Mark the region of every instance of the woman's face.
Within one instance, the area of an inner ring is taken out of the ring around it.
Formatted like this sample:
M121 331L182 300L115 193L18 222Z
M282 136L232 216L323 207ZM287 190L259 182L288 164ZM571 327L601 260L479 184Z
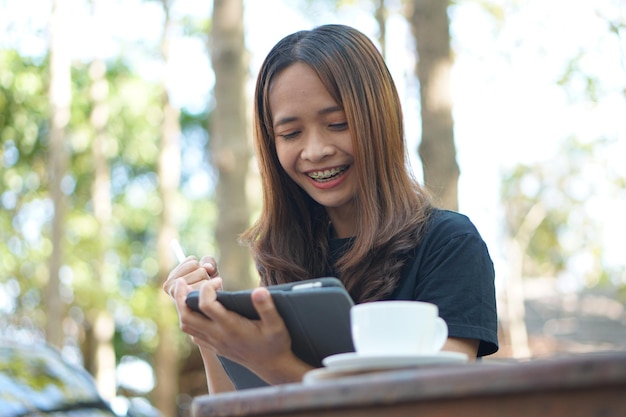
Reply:
M272 115L276 150L281 166L290 177L316 201L326 208L333 223L353 214L353 203L356 190L356 178L354 168L354 158L350 132L344 111L330 95L315 72L307 64L297 63L286 68L275 77L270 88L269 102Z

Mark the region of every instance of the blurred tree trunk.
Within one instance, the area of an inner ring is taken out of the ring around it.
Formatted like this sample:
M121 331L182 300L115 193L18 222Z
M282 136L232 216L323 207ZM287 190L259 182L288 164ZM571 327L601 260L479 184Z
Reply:
M169 95L170 83L170 38L170 29L173 24L170 13L170 1L162 0L162 6L165 17L161 42L161 48L164 64L162 105L163 117L158 165L159 191L162 208L157 240L157 247L159 266L159 287L165 281L174 263L170 242L178 236L174 212L178 195L181 168L180 153L180 137L179 110L172 105ZM170 321L168 314L159 314L156 319L160 337L160 342L155 353L155 369L157 382L153 396L154 405L166 416L173 416L177 415L176 399L178 391L178 366L179 350L178 341L179 331L175 321ZM172 303L168 296L162 291L157 290L157 311L164 312L172 308Z
M520 224L514 236L507 238L507 257L509 261L509 271L508 282L505 288L505 304L503 308L504 316L502 320L505 324L504 329L510 343L512 356L516 358L526 358L531 356L531 350L529 345L528 334L525 318L525 293L523 284L524 268L524 258L529 248L532 237L536 234L538 229L547 216L547 210L540 200L532 206ZM507 219L507 223L512 224L511 220ZM515 212L511 209L508 213Z
M407 3L406 17L410 24L415 41L418 59L416 71L420 84L422 135L419 152L423 167L425 186L433 193L439 206L452 210L458 210L458 189L459 167L456 161L456 152L454 143L450 78L452 62L450 48L449 22L447 12L448 1L436 0L412 0Z
M386 24L388 16L388 10L386 6L386 0L375 0L375 17L379 31L378 39L380 44L381 50L381 54L386 58L386 39L387 37Z
M49 186L54 212L51 228L51 240L52 252L49 259L49 278L45 289L44 302L47 317L45 330L47 341L53 345L60 348L64 343L64 336L62 321L65 315L60 293L60 283L59 274L63 257L63 229L67 203L62 188L62 183L68 164L68 150L66 146L66 131L70 119L71 89L71 64L69 48L70 44L69 37L67 33L70 21L67 1L61 0L56 0L53 2L50 26L50 82L49 89L50 119L49 151L48 156Z
M116 396L116 358L113 342L115 327L114 319L107 308L106 302L115 278L107 266L104 255L112 243L111 220L111 184L110 169L107 152L107 135L106 130L109 119L109 109L107 100L109 96L109 85L106 75L106 63L101 59L96 57L89 67L89 74L91 82L90 95L92 106L90 121L94 134L92 149L94 180L91 190L91 196L95 218L98 224L98 235L94 257L98 292L107 295L87 313L88 326L85 346L90 348L85 354L85 365L94 377L99 391L106 400L110 401ZM98 22L97 7L98 1L91 2L93 22ZM97 37L104 28L98 26L95 31Z
M106 77L106 65L101 59L95 59L88 70L91 80L91 98L93 105L90 121L95 133L92 149L94 165L94 182L92 186L92 197L94 213L98 226L97 253L94 253L95 267L98 280L97 285L102 294L109 294L113 278L108 270L105 260L105 254L111 243L111 198L110 194L111 184L109 163L106 153L106 127L109 111L107 102L109 87ZM94 348L89 352L92 356L90 362L92 366L90 370L94 376L99 390L105 399L112 400L116 393L116 359L113 343L115 324L105 302L98 305L88 313L91 328L87 335L94 338L88 345Z
M243 0L214 0L213 9L211 39L211 56L215 79L214 95L216 104L212 119L210 145L213 164L219 172L219 180L217 185L216 200L218 208L218 219L216 229L216 239L219 250L219 264L220 274L224 279L224 288L232 290L250 287L252 283L249 251L238 244L237 238L249 225L249 212L246 191L246 183L250 153L245 86L247 78L247 60L244 41Z

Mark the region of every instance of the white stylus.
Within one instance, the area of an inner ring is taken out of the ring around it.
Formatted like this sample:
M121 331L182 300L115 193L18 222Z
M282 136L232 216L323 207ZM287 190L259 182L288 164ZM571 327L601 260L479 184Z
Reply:
M182 248L180 244L177 239L172 239L171 244L171 246L178 261L181 263L186 259L186 257Z

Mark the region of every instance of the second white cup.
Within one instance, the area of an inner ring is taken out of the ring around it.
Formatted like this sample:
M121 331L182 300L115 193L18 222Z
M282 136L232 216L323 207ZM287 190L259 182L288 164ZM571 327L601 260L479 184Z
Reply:
M433 354L439 352L447 340L448 332L447 324L438 314L438 308L435 304L417 301L378 301L354 305L351 310L351 327L353 342L357 353L364 356Z

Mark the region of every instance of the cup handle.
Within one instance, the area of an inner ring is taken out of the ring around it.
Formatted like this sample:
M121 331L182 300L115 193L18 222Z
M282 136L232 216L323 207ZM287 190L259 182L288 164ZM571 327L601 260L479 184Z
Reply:
M437 317L435 324L435 334L433 340L434 340L433 345L433 352L439 352L442 348L446 342L448 337L448 328L446 322L441 317Z

